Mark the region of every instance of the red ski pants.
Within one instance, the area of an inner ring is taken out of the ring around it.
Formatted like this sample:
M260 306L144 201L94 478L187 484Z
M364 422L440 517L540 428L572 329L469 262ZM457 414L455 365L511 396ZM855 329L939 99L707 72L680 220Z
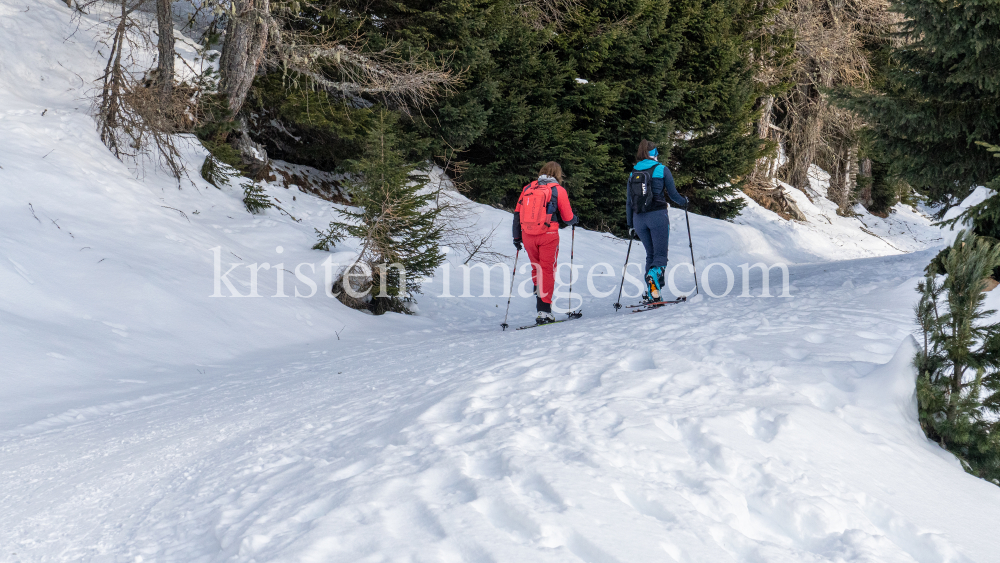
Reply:
M539 289L539 296L543 302L551 304L554 290L555 276L559 244L559 233L554 231L538 235L522 234L523 247L527 253L532 265L532 280Z

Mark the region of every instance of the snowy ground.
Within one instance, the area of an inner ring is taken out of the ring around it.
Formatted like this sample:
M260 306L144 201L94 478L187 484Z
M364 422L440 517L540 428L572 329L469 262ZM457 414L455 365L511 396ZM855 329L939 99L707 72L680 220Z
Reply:
M268 188L290 214L248 215L235 189L217 190L196 177L177 185L149 170L141 177L111 156L96 137L84 96L101 63L92 23L75 28L63 3L47 0L0 1L0 401L0 561L362 561L809 562L996 562L1000 544L992 525L1000 518L1000 488L965 475L952 457L924 439L914 419L911 324L915 279L947 235L903 205L888 219L838 217L824 198L793 194L809 222L787 222L752 204L734 224L691 217L699 269L713 262L736 266L759 261L789 263L793 298L724 297L637 315L613 312L614 296L583 298L584 319L531 331L499 332L506 297L443 297L443 272L428 283L416 316L371 317L321 295L310 298L212 298L214 247L224 263L240 264L233 285L246 295L249 263L316 264L320 283L323 259L346 260L352 245L332 254L310 250L314 233L334 216L330 205L293 189ZM603 262L619 271L628 243L578 230L574 260L586 270ZM497 250L509 253L505 212L476 206L482 231L500 224ZM688 260L682 213L673 212L672 262ZM533 301L514 297L512 324L529 322ZM260 271L260 295L275 295L279 269ZM452 294L459 295L463 255L450 254ZM310 290L290 272L282 272L285 293ZM726 284L720 267L709 276L716 292ZM188 160L196 171L204 154L192 146ZM595 281L601 292L617 287L611 277ZM499 295L501 278L496 270L490 284Z
M734 298L630 317L587 319L545 333L461 334L370 341L358 347L332 342L309 353L268 354L209 369L204 382L136 400L83 408L6 434L2 450L5 514L0 517L0 541L18 560L309 561L990 561L997 547L991 524L1000 514L996 487L963 475L955 463L922 437L913 416L908 307L911 278L926 260L927 254L799 269L800 297L784 302ZM627 337L631 334L658 334L654 349Z

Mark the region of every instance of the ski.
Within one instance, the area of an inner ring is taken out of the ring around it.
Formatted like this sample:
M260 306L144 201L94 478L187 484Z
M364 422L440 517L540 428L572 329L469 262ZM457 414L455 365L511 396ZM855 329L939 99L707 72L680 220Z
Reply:
M625 306L625 308L635 308L656 307L669 304L674 304L686 301L686 297L681 297L674 300L661 301L649 302L638 304Z
M682 303L686 301L686 297L682 297L675 300L653 302L628 306L625 308L632 309L632 313L642 312L657 309L666 305Z
M516 330L520 330L533 328L555 324L557 324L568 321L581 318L582 316L582 310L578 310L568 313L568 318L566 319L560 320L539 324L528 325L516 328Z
M528 325L519 327L515 330L521 330L557 324L568 321L573 319L563 319L565 320L560 320L539 324Z

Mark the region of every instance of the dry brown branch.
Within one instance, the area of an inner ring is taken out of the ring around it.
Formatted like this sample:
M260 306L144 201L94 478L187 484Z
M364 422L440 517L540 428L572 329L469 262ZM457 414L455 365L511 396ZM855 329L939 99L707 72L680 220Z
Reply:
M774 99L761 101L762 116L758 126L759 136L780 142L787 160L781 171L784 180L803 191L808 187L810 166L816 164L831 172L831 184L827 196L837 203L841 212L849 212L852 182L857 172L858 131L866 125L856 114L831 105L823 89L835 87L869 88L872 77L870 54L865 45L873 38L880 37L898 21L897 16L889 12L887 0L793 0L774 20L772 31L793 30L795 34L795 50L791 67L792 89ZM753 179L760 181L772 177L776 171L776 161L767 159L759 163ZM781 74L780 69L762 68L762 80L768 81Z
M488 234L483 234L478 225L478 209L471 203L449 195L448 191L457 194L468 190L467 184L460 179L467 166L467 162L457 160L459 152L446 142L446 155L437 159L441 167L441 172L436 186L429 184L429 188L435 191L434 204L438 210L437 221L442 227L442 235L441 244L458 250L467 256L462 263L467 264L474 259L487 264L494 264L510 259L509 255L492 250L492 242L495 234L500 225L493 225Z
M271 65L294 71L311 79L316 86L328 93L346 97L366 94L384 97L400 108L419 107L427 103L442 91L446 91L456 80L452 72L441 67L433 67L416 60L404 60L395 54L395 45L378 52L370 53L358 52L343 44L304 45L284 42L283 38L275 46ZM328 75L336 73L336 79Z
M280 7L273 9L269 0L233 0L226 38L220 63L221 87L228 97L230 110L235 115L242 106L251 83L262 65L285 72L292 71L308 79L311 85L331 94L349 98L365 95L375 96L403 110L424 105L456 83L459 77L446 68L446 64L402 57L396 44L375 52L367 52L357 33L348 37L335 37L332 31L305 20L298 11Z
M567 17L581 5L580 0L521 0L515 4L516 9L521 18L536 30L540 30L550 26L558 29L562 28Z
M489 233L469 236L468 239L462 242L460 247L467 256L463 264L468 264L475 259L481 262L490 265L506 261L511 257L507 254L491 250L494 236L497 230L502 225L498 225L493 226Z
M135 160L148 158L156 161L178 179L183 175L184 169L175 134L191 129L190 110L193 92L190 88L172 87L167 93L158 78L147 78L147 73L141 71L135 56L154 45L149 21L136 16L136 12L142 5L142 0L121 0L116 3L117 9L108 22L112 24L108 42L110 49L104 73L98 79L100 87L94 98L93 104L101 141L120 159L129 158Z
M488 233L484 233L479 227L478 220L478 211L474 205L451 198L442 198L437 205L439 212L437 220L442 227L441 244L452 248L465 255L462 263L467 264L475 260L488 264L493 264L507 260L510 256L501 252L492 250L494 237L501 224L493 225Z
M370 105L361 95L372 97L403 112L425 105L456 82L459 77L446 69L446 64L401 57L395 44L377 52L367 52L359 40L359 32L345 38L335 36L333 31L303 16L299 6L277 3L273 9L269 0L232 0L225 43L220 61L220 87L227 97L231 114L237 116L251 85L261 67L279 70L294 80L304 78L310 88L316 88L359 105ZM241 124L239 137L244 141L240 149L243 160L262 170L266 167L267 159L262 147L250 145L246 124Z
M806 220L805 216L792 200L785 196L783 187L772 182L763 182L751 179L745 183L743 191L757 203L786 219Z

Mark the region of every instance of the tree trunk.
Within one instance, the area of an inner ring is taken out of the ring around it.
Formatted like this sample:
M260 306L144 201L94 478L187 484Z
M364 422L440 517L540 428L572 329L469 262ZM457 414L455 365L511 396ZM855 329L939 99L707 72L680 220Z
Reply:
M268 165L270 162L267 152L263 146L253 141L248 132L248 128L244 119L240 118L240 127L237 136L232 140L232 144L240 153L242 162L247 166L246 175L256 181L263 180L269 169Z
M788 161L786 165L786 182L808 194L810 185L809 180L809 168L815 162L818 150L821 144L823 124L821 112L823 102L818 91L809 84L799 84L789 97L795 111L786 117L787 124L786 147Z
M861 204L867 208L871 208L873 204L872 167L872 162L870 158L866 158L859 162L858 174L865 179L864 186L859 193L858 199Z
M267 43L271 21L269 0L235 0L234 5L235 14L231 16L227 26L225 40L220 60L221 89L226 94L231 115L235 116L240 111L262 61Z
M846 205L850 204L851 195L856 191L857 185L858 164L857 157L857 153L858 149L857 144L852 144L848 151L848 168L846 192Z
M856 162L857 146L852 144L845 148L842 144L833 156L830 174L831 175L827 194L827 198L838 205L838 214L844 214L849 209L852 194L857 181L857 169Z
M761 102L761 114L757 124L758 137L763 140L771 139L774 135L772 130L774 106L774 96L768 95L763 98ZM773 178L777 157L771 157L765 156L757 161L752 174L752 178L758 181L767 180Z
M174 45L174 29L172 15L172 0L156 0L156 9L158 28L158 65L157 70L160 93L163 99L167 100L172 94L174 75L175 50Z
M964 366L957 362L955 362L947 396L948 398L946 415L949 422L954 422L957 414L957 403L961 396L962 382L964 375Z

